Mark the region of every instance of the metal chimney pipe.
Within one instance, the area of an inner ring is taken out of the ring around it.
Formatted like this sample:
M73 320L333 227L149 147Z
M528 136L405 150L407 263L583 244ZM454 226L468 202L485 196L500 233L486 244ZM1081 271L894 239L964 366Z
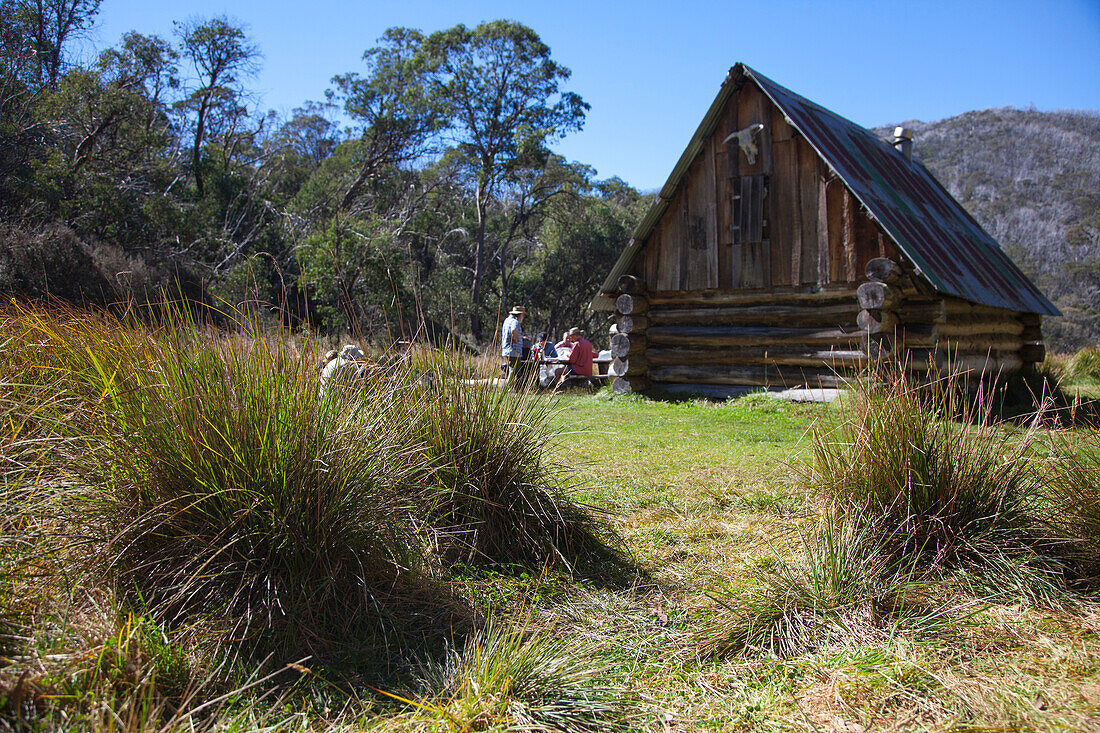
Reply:
M912 160L913 130L899 126L895 128L892 143L902 154L906 160Z

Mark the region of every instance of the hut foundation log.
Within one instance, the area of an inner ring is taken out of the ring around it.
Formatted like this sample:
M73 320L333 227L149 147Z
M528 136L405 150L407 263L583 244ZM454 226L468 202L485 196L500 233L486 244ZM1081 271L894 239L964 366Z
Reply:
M623 359L624 363L628 363L628 372L629 376L643 375L647 372L649 361L647 356L642 353L637 355L630 355L625 359Z
M633 391L630 380L620 377L616 377L611 384L612 393L616 395L622 395L627 394Z
M868 310L882 310L895 311L902 299L900 291L881 282L867 282L860 285L857 291L857 299L861 308Z
M899 283L903 279L904 275L903 271L898 263L888 258L882 257L878 257L869 260L865 270L866 275L869 280L882 283L891 284Z
M892 333L898 325L898 320L896 314L890 311L874 310L861 310L857 316L857 324L860 329L870 334L878 334L882 333L887 334Z
M944 323L937 324L936 332L945 337L980 335L993 335L993 334L1018 336L1022 338L1024 327L1020 322L1014 319L991 319L978 317L974 319L965 319L953 318Z
M937 346L943 350L965 352L984 353L989 350L1009 352L1018 351L1025 343L1017 337L996 335L985 338L944 336L937 333Z
M954 373L979 373L991 375L1006 374L1018 371L1023 367L1023 361L1016 353L1009 355L998 356L992 355L960 355L936 359L942 368Z
M844 350L812 349L794 347L778 348L750 347L733 350L725 349L672 349L652 348L647 351L646 356L650 370L658 366L687 365L775 364L779 365L821 367L831 366L844 367L860 367L873 358L866 350L853 348ZM635 360L631 358L631 369L634 369Z
M672 365L651 368L647 377L656 382L783 387L808 386L836 387L842 385L846 380L832 369L787 367L783 369L769 365L751 365L701 366Z
M1041 332L1041 328L1037 326L1033 326L1023 325L1020 334L1021 338L1026 342L1040 342L1044 340Z

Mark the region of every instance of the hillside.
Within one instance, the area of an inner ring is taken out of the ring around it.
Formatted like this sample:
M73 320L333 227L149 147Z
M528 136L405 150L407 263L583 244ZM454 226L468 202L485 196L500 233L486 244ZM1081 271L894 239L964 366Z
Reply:
M1100 115L1095 112L1045 112L1004 108L970 112L935 122L908 121L901 124L915 131L914 153L991 234L1064 313L1064 317L1044 319L1044 329L1051 349L1065 351L1100 342ZM893 125L874 130L884 137L892 133Z

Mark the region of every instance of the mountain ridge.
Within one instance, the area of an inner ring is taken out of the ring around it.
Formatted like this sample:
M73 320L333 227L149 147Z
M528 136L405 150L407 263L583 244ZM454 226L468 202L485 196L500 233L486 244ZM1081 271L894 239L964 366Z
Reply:
M1100 343L1100 112L1089 110L1042 111L1004 107L971 111L933 122L914 120L873 128L875 133L888 138L898 124L914 131L914 157L930 170L1062 312L1064 316L1044 318L1044 334L1052 351L1066 351Z

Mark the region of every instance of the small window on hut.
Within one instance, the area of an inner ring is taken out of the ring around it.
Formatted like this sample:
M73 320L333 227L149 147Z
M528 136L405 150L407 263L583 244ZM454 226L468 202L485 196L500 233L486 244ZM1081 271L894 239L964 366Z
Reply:
M765 175L757 174L733 179L732 214L732 241L734 245L758 243L763 241L763 202L765 194Z

